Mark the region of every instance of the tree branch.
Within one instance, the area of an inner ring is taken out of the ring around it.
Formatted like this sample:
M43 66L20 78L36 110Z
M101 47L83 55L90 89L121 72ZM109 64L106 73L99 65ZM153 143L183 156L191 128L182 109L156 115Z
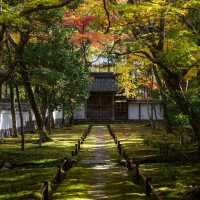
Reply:
M28 8L24 10L20 13L21 16L28 15L34 12L45 10L56 9L56 8L60 8L66 5L67 5L73 1L71 0L61 0L61 2L56 4L48 5L39 4L35 7L31 8Z
M12 76L14 71L15 71L17 63L15 60L13 63L8 66L8 70L6 71L0 70L0 85L4 83L4 82L9 80L9 78L10 80Z
M4 36L4 35L6 28L5 24L2 24L2 27L0 33L0 42L3 40Z
M108 23L107 27L105 31L105 33L108 33L111 26L110 15L110 14L107 7L106 0L103 0L103 4L104 8L107 18Z
M140 53L138 54L142 54L153 63L155 63L155 61L153 57L147 52L142 50L141 50L134 52L135 54Z
M160 28L159 32L160 30L159 34L159 38L158 47L157 46L158 50L163 50L164 46L165 36L165 14L166 13L162 12L160 18Z

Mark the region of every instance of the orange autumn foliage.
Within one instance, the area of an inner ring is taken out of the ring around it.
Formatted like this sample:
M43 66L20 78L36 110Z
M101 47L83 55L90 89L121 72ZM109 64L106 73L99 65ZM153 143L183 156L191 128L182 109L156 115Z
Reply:
M94 16L87 16L79 17L72 15L68 14L70 13L65 13L64 18L64 20L63 25L67 27L70 27L78 29L79 32L83 33L85 32L87 27L89 26L91 22L92 22L97 18Z
M93 46L97 48L102 48L104 44L114 41L116 38L111 34L105 34L101 32L93 32L86 30L90 27L88 26L97 18L94 16L86 16L78 17L69 13L65 13L64 18L63 24L65 27L69 27L74 28L78 30L78 32L74 32L71 37L71 42L78 46L81 45L86 42L90 43Z
M72 35L71 40L74 44L79 45L83 43L84 42L88 42L93 46L97 48L102 48L104 44L114 40L114 36L113 36L110 34L106 34L98 32L89 32L81 33L77 32Z

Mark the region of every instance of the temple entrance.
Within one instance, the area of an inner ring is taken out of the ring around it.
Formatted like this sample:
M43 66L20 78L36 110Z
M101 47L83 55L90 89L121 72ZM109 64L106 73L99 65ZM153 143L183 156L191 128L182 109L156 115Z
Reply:
M105 93L99 92L92 92L87 102L87 119L90 120L102 121L111 120L113 119L113 117L114 111L113 113L114 105L113 100L114 94L110 92L103 92Z

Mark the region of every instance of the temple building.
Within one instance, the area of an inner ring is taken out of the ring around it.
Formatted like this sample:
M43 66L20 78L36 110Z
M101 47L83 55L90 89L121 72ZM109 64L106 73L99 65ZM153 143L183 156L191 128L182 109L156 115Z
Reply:
M118 121L141 120L147 120L151 119L158 120L163 120L163 111L162 104L160 100L149 100L148 102L144 99L130 99L123 96L119 94L119 90L116 78L116 74L112 72L91 72L90 75L92 80L88 88L89 92L89 97L85 103L85 104L75 110L73 118L79 121Z

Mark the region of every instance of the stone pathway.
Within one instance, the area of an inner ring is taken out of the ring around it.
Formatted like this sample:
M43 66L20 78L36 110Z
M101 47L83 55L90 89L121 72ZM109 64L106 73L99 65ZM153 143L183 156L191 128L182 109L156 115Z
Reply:
M132 182L127 174L127 170L119 165L117 161L119 157L117 152L116 147L107 130L106 126L95 126L88 137L85 142L81 147L81 152L79 153L80 161L77 166L73 167L68 173L66 178L62 184L58 188L53 197L54 200L63 200L67 199L72 200L100 200L104 199L119 200L130 200L128 199L140 200L147 199L144 193L142 188Z

